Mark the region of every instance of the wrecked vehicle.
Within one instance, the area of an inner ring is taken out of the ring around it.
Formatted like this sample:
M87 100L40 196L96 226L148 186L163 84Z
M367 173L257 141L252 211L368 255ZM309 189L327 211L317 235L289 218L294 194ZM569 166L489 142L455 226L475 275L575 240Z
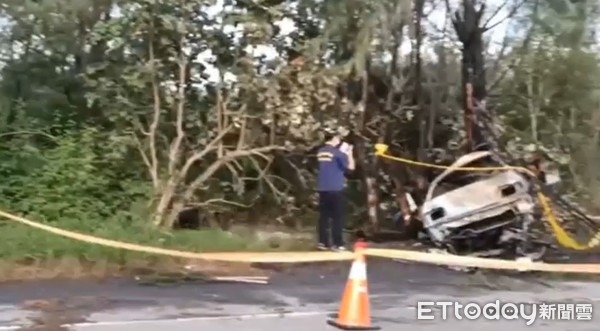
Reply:
M533 184L529 180L527 175L514 170L467 171L455 168L462 167L495 167L506 166L496 159L490 151L478 151L463 156L453 163L451 167L436 177L430 184L420 211L423 229L429 238L436 246L444 248L455 254L467 254L489 256L498 256L525 257L535 260L540 259L546 251L548 244L538 239L534 234L534 226L538 218L534 214L536 203L531 189Z

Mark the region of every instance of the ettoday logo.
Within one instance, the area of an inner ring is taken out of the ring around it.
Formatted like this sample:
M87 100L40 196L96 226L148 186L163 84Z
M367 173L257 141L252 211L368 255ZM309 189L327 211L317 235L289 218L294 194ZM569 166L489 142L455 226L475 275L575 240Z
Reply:
M418 302L417 307L417 319L422 320L432 320L441 317L442 321L448 319L451 313L457 320L475 320L481 318L492 320L498 320L502 319L511 320L523 319L528 326L533 324L538 318L547 319L553 319L557 316L573 316L575 319L575 314L569 315L556 312L557 307L562 307L564 311L569 311L574 313L580 312L576 319L583 320L591 320L591 304L545 304L503 303L497 300L483 305L474 302L465 304L449 301L440 301ZM435 311L441 311L441 316L436 316ZM571 309L566 309L568 305Z

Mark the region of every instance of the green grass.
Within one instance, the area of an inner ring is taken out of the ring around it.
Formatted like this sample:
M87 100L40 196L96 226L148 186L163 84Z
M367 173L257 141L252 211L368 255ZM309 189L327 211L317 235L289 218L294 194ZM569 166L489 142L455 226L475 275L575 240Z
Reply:
M267 251L280 250L294 250L301 249L306 244L299 242L272 239L266 242L261 242L249 233L235 234L217 230L194 230L160 231L149 227L139 226L121 226L112 221L92 229L81 224L103 224L99 222L87 222L79 222L56 224L51 224L54 226L107 239L157 247L196 252ZM27 259L42 260L49 260L67 257L81 258L91 261L125 262L131 260L148 259L152 255L143 253L133 252L78 241L62 237L20 224L2 221L0 225L0 260L9 261L19 261Z

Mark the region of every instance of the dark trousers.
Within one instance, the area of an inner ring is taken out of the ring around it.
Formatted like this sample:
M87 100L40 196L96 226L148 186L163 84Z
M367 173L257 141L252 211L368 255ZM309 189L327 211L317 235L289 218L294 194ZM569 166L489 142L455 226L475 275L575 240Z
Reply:
M318 229L319 243L327 246L331 246L330 243L329 230L331 230L331 238L334 246L343 246L343 199L342 192L336 191L332 191L328 192L319 192L319 216Z

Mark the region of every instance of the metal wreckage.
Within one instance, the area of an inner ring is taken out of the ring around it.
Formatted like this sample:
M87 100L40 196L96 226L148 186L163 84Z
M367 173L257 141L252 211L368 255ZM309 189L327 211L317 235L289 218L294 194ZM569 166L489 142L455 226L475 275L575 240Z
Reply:
M540 217L536 210L536 200L532 192L533 184L527 176L515 170L495 170L471 172L449 169L436 177L430 185L419 213L423 228L429 240L437 246L447 249L451 253L480 255L485 256L512 256L528 257L534 260L542 259L550 243L541 236L540 229L535 229ZM453 163L450 167L500 167L509 165L498 159L491 151L476 151L463 156Z
M557 176L535 177L522 171L507 169L516 164L516 160L504 150L500 150L497 140L488 121L484 118L474 123L482 142L476 150L460 157L430 183L417 214L417 221L420 227L420 238L438 248L453 254L514 259L543 260L552 253L561 251L552 230L544 219L542 209L536 196L536 187L541 190L551 201L555 211L560 211L558 218L562 227L573 235L586 232L595 234L598 230L598 223L592 218L554 192L554 186L560 180ZM466 171L455 168L482 168L493 168L485 171ZM534 165L533 172L540 169Z

